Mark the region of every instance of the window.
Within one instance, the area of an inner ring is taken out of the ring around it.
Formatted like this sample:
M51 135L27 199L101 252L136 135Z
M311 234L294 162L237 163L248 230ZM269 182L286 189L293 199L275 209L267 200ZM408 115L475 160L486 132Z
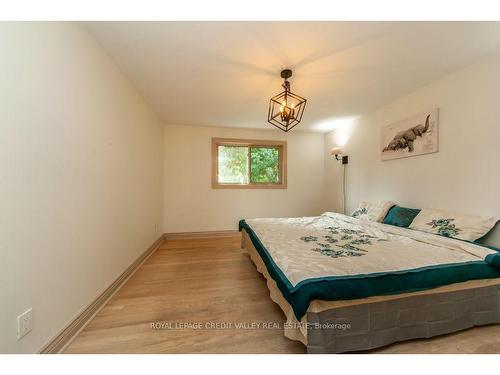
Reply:
M253 140L212 138L212 188L286 188L286 142Z

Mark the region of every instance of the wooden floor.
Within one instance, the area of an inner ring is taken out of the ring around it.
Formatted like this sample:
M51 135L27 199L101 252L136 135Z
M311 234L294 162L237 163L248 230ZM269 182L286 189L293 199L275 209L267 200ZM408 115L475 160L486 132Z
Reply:
M246 253L239 249L240 236L167 240L138 270L68 347L65 353L305 353L304 345L284 338L282 329L251 329L250 324L257 322L272 325L283 324L284 316L278 306L271 301L264 279L256 270ZM458 333L425 340L416 340L392 345L371 352L380 353L500 353L500 324L472 329ZM210 322L229 325L247 323L247 329L204 329ZM152 329L151 324L157 322L170 322L170 327L165 325L162 329ZM203 329L189 328L181 329L181 325L194 324L200 325Z

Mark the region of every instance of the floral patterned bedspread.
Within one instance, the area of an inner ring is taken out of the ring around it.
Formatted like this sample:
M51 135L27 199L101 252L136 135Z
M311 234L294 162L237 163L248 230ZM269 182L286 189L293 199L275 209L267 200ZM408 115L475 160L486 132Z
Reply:
M293 288L305 280L323 277L365 275L396 272L457 263L484 261L489 254L497 254L495 250L461 241L432 234L359 219L340 214L328 212L318 217L283 218L267 219L249 219L245 220L257 236L277 266L287 278Z

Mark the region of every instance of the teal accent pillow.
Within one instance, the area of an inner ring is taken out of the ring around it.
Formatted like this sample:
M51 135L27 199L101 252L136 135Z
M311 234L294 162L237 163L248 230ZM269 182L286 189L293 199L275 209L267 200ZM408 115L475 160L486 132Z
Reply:
M400 227L409 227L413 220L418 214L421 210L419 209L407 208L396 205L390 209L384 219L383 223Z

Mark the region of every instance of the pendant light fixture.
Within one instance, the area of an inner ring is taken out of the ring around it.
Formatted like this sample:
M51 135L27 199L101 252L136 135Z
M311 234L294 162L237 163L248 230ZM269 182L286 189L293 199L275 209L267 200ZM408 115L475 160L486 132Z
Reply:
M268 114L268 122L275 126L281 130L287 132L300 123L304 110L306 102L306 99L290 91L290 82L287 80L292 76L292 72L289 68L281 71L281 76L284 80L283 87L284 91L270 99Z

